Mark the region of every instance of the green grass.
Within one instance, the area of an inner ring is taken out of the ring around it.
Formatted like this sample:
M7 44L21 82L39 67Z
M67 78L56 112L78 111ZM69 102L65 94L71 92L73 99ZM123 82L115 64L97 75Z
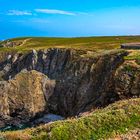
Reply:
M130 54L123 58L126 60L136 60L140 61L140 50L128 50L129 53Z
M17 48L17 47L13 49L14 51L14 49L18 51L19 50L25 50L47 48L54 47L71 48L89 50L105 49L109 49L120 48L120 45L123 43L136 42L140 42L140 36L116 36L114 37L91 37L67 38L59 38L35 37L27 37L31 39L23 46L19 48ZM14 39L10 39L14 41L15 41L27 39L28 38L16 38ZM0 51L4 49L0 48ZM6 51L8 50L3 50ZM11 48L10 50L12 50Z
M140 36L108 36L106 37L88 37L70 38L59 38L41 37L30 37L18 38L10 39L10 41L17 41L22 40L29 39L24 45L17 47L19 46L12 48L4 48L0 47L0 59L2 59L8 53L19 52L25 53L34 49L38 50L42 49L55 48L69 48L81 50L92 51L107 50L118 49L122 43L129 43L136 42L140 42Z
M96 110L95 112L91 113L87 116L82 117L77 119L67 119L69 120L55 122L47 125L43 125L39 127L27 129L21 131L5 132L0 134L0 136L2 136L8 140L17 140L15 139L21 140L25 139L36 140L94 140L103 139L115 136L119 134L125 133L136 128L140 128L140 100L139 98L137 99L133 99L124 101L120 101L109 106L103 109Z

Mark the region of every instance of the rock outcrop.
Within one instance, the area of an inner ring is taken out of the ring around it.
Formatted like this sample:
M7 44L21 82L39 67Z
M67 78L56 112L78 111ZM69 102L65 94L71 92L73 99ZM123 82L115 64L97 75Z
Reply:
M26 42L30 40L32 38L28 38L26 39L22 39L13 41L11 40L1 41L0 43L0 47L10 48L23 46Z
M127 96L127 98L134 97L140 97L140 65L139 65L134 61L127 61L125 62L117 69L114 77L115 91L118 95L119 95L120 99L126 99Z
M28 72L25 70L16 75L17 76L13 79L8 81L4 81L0 82L0 121L0 127L4 127L7 125L18 125L22 123L26 123L38 115L40 115L45 112L47 107L47 103L49 98L53 92L55 86L55 82L48 79L47 76L35 71L32 71Z
M15 47L19 46L24 42L20 41L7 41L3 43L1 43L2 48L3 47L7 47L7 48L11 47Z
M126 56L127 52L121 50L102 52L90 52L67 49L50 49L46 50L36 51L35 50L26 54L21 54L9 55L6 60L0 63L0 71L2 79L9 80L6 87L15 87L8 90L8 94L4 94L3 90L1 90L2 102L6 102L4 109L9 105L6 101L8 97L7 95L11 96L11 110L16 110L14 106L17 104L19 98L17 99L13 97L17 96L22 97L22 103L24 104L19 104L21 110L23 105L27 106L30 98L33 99L37 98L38 101L32 102L32 104L36 102L38 107L34 107L38 110L34 111L30 105L28 109L29 113L34 112L32 116L24 115L32 118L39 112L46 110L50 113L61 115L65 117L78 115L79 113L87 111L99 107L103 107L118 100L123 99L134 97L139 97L140 94L139 89L139 72L138 67L134 66L133 67L127 62L124 61L124 56ZM38 82L38 84L34 84L34 81L38 80L40 81L41 79L35 76L31 77L30 76L30 72L24 81L25 83L23 85L23 79L18 78L20 72L25 69L29 71L35 70L48 76L49 80L44 80L43 85ZM39 104L43 105L39 111ZM8 113L6 109L2 115ZM15 83L14 77L19 80ZM129 67L132 67L132 70L133 71L129 71ZM30 82L27 77L29 76L32 82ZM18 116L18 114L14 114L14 111L13 111L14 116ZM46 88L41 89L41 85ZM28 91L30 87L32 90ZM24 98L21 96L25 94ZM4 88L5 84L1 87ZM16 99L13 102L13 98ZM29 82L27 85L26 81ZM26 118L23 119L26 120Z

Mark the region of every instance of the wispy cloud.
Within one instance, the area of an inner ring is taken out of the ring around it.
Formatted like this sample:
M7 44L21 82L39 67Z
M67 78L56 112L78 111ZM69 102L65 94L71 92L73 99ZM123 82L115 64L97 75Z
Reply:
M32 15L32 13L28 11L24 11L16 10L9 10L7 14L7 15L11 15L12 17L12 15L19 16L28 15Z
M90 15L88 13L82 12L73 12L61 10L53 9L34 9L34 13L33 11L31 12L32 11L22 10L9 10L6 14L6 15L15 16L22 16L26 15L29 16L33 15L33 16L37 15L37 13L52 14L67 15L71 16L82 15Z
M35 9L36 12L41 13L51 14L55 14L68 15L75 16L76 14L77 13L66 11L53 9Z

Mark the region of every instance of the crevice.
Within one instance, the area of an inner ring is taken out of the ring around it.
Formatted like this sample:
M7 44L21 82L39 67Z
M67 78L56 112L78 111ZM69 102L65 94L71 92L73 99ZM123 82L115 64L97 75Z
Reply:
M6 72L4 74L5 80L10 80L7 78L13 79L20 73L24 70L29 71L35 70L46 75L48 80L54 80L55 84L53 92L51 95L47 94L46 106L43 114L41 115L45 115L45 113L49 113L63 116L65 118L78 115L82 112L89 111L95 108L104 107L120 99L120 96L117 90L115 78L115 74L116 72L124 62L124 58L123 57L127 55L127 52L121 51L111 52L105 53L101 52L101 54L95 55L97 52L93 52L93 56L88 57L86 54L86 57L83 55L88 53L86 51L82 51L67 49L50 49L46 50L37 51L33 50L32 52L25 55L23 54L18 55L13 63L13 56L9 59L1 63L0 67L0 71L3 71L5 65L10 65ZM20 111L18 107L11 115L11 117L17 116ZM44 82L42 85L43 87L41 91L45 94L46 87L43 85L48 83ZM36 87L31 87L39 89L37 84ZM39 78L31 77L35 80ZM24 82L26 86L26 81L24 81ZM21 85L23 83L20 81Z

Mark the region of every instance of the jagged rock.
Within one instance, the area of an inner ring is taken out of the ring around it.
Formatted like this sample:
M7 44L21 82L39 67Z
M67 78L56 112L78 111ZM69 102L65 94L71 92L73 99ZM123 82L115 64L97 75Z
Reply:
M28 120L32 119L36 116L46 111L47 103L49 98L53 92L55 86L55 82L48 79L47 76L44 75L38 72L34 71L27 72L26 70L25 70L17 74L15 78L10 80L6 82L6 81L0 83L0 115L2 119L3 117L3 122L1 123L0 124L5 123L5 124L14 125L19 125L20 123L24 123L30 121Z
M10 48L23 46L25 43L32 39L33 38L25 38L27 39L22 38L21 39L15 40L6 40L0 41L0 47Z
M139 65L134 62L129 61L124 63L122 64L124 65L122 65L118 68L114 77L115 81L114 79L115 87L115 91L119 96L120 99L125 99L131 97L140 97L140 83L139 85L140 81L140 65Z
M2 78L9 80L7 85L8 89L7 94L0 94L5 99L10 98L10 103L5 104L5 108L10 104L9 108L10 115L18 117L21 113L24 121L34 117L38 112L42 112L45 108L50 113L61 115L66 117L78 115L80 113L99 107L103 107L120 99L124 99L132 97L139 97L140 90L139 82L140 78L139 77L139 65L129 63L124 61L123 57L127 55L127 52L123 51L110 51L97 53L95 52L90 52L66 49L50 49L46 50L36 51L35 50L26 54L16 54L11 56L11 58L7 59L0 64L0 71L3 75ZM52 80L44 80L44 82L40 82L42 78L36 78L36 74L29 73L27 72L32 70L36 70L48 76ZM23 70L25 70L26 75L22 76ZM39 107L40 103L42 105L46 104L46 106ZM38 106L34 108L34 104ZM15 113L15 109L19 113ZM30 101L32 101L32 107ZM19 109L16 107L20 106ZM14 98L17 96L19 98ZM6 102L4 99L3 102ZM16 119L20 122L20 120Z
M112 51L98 53L94 52L90 52L67 49L47 49L49 50L37 51L33 50L32 52L25 55L21 54L16 55L16 61L13 61L14 56L12 56L10 60L7 60L1 64L1 69L3 70L8 67L4 72L3 78L8 79L14 77L18 73L24 69L30 70L34 69L46 75L51 79L56 80L56 85L54 91L52 95L48 101L48 107L49 111L55 114L59 114L65 116L71 116L79 114L81 112L91 109L91 108L104 106L115 101L119 99L118 94L114 92L113 85L113 77L117 68L124 62L123 58L127 53L123 51ZM50 94L50 92L47 93Z
M7 40L7 41L3 43L2 41L1 46L4 47L16 47L21 45L22 43L23 45L23 41L11 41Z

